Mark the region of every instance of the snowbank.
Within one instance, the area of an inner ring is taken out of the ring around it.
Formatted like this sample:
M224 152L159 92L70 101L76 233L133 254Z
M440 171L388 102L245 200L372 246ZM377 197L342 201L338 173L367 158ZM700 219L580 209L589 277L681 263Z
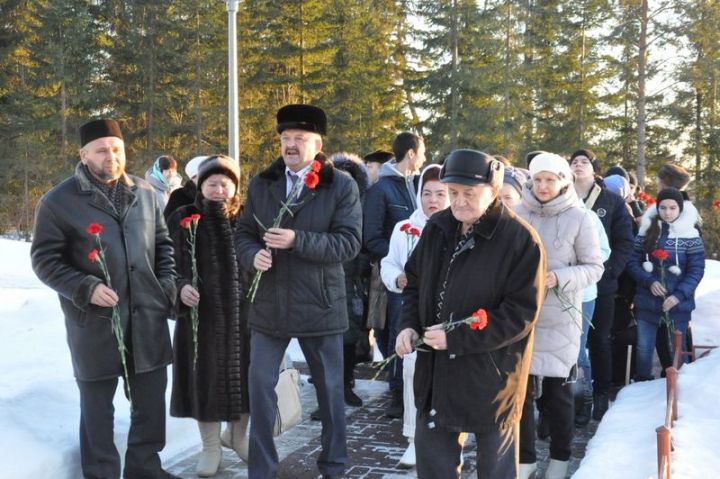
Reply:
M632 384L623 389L605 416L587 447L585 456L578 471L573 475L574 479L614 478L643 479L657 477L656 428L664 423L665 409L665 380L659 379L654 381ZM720 442L720 409L715 406L720 403L720 350L713 350L709 355L681 368L679 378L678 419L673 428L672 478L701 479L717 477L720 470L720 457L717 453L717 446ZM720 262L708 260L705 275L696 294L697 307L692 320L693 339L696 345L720 345Z

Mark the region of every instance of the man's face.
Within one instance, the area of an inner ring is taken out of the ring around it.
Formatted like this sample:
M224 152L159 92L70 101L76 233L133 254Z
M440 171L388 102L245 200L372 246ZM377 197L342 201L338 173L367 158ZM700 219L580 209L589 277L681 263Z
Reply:
M455 183L447 183L450 199L450 207L454 217L462 223L471 224L478 220L484 213L497 196L497 191L491 186L487 184L480 184L471 186Z
M375 183L378 179L379 171L381 164L377 162L373 161L371 162L367 162L366 165L369 175L371 183Z
M82 163L87 166L91 173L100 180L104 182L110 182L118 179L125 171L126 160L123 140L116 137L102 137L88 143L80 149L80 158Z
M287 129L280 134L281 154L287 167L291 170L296 172L300 170L311 163L315 157L322 149L322 139L319 134L297 129Z
M572 172L577 180L582 180L594 177L594 172L592 163L590 159L583 155L581 155L574 158L570 164Z
M424 141L420 139L418 146L417 151L410 149L406 154L406 156L410 161L411 168L414 170L419 170L426 161L425 150L426 152Z

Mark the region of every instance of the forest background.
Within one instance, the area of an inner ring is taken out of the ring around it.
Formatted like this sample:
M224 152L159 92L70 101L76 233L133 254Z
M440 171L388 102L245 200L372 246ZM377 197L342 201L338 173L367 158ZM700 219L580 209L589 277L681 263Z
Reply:
M243 0L238 13L240 163L245 179L278 155L274 113L279 106L293 102L313 103L327 110L330 125L324 149L327 153L346 151L362 155L377 149L388 149L396 132L413 129L425 137L430 161L439 162L452 148L467 147L505 156L522 167L526 151L542 149L566 155L582 146L596 151L604 169L616 163L636 172L650 194L655 194L655 171L667 161L683 165L692 173L691 195L704 216L703 234L710 259L720 254L720 208L711 207L719 192L720 123L718 85L720 69L720 1L711 0ZM0 234L28 238L33 228L33 210L41 195L72 172L78 158L78 126L91 118L104 116L119 119L125 135L129 172L141 176L159 154L172 154L183 164L194 155L227 152L227 15L225 2L218 0L0 0Z

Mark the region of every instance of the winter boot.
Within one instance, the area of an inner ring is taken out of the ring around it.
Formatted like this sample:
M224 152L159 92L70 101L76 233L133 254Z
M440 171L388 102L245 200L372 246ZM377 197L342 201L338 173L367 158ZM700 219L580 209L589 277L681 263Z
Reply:
M399 462L397 467L401 469L409 469L415 467L416 463L415 447L414 442L414 438L409 438L409 443L408 447L401 458Z
M518 479L534 479L536 476L537 467L537 463L533 463L529 464L525 463L519 463L519 474Z
M582 394L584 395L575 398L575 427L582 427L586 426L589 422L591 418L592 407L593 405L593 400L592 396Z
M597 421L601 421L604 415L607 411L609 406L609 398L607 393L594 393L593 402L593 407L592 418Z
M248 432L249 414L242 414L240 419L230 423L221 436L221 442L223 446L234 450L241 460L247 463L249 456L249 441L247 433Z
M222 452L220 442L220 422L204 422L198 421L198 425L200 432L202 443L202 450L196 468L196 474L201 477L211 477L216 474L220 465L222 457Z
M564 479L567 477L568 469L569 462L552 459L551 458L544 477L547 479Z
M346 405L353 407L362 407L363 403L362 399L353 391L352 386L348 384L344 388L344 398Z

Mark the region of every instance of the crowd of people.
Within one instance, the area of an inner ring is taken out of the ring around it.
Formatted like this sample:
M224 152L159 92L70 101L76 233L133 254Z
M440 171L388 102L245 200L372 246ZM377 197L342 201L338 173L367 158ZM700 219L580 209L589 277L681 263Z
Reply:
M93 120L80 127L80 157L74 175L49 191L38 204L31 256L36 275L59 294L80 398L80 454L85 478L158 479L176 477L162 469L158 453L165 445L165 394L168 364L173 367L170 415L196 419L202 447L195 473L211 478L220 468L223 447L233 449L255 479L277 478L279 462L274 440L278 398L275 391L288 343L296 337L307 361L319 408L311 416L323 424L317 466L322 478L341 478L348 465L344 409L364 404L354 390L356 363L367 360L371 337L386 360L386 378L392 398L385 416L402 419L407 445L398 467L417 467L418 478L459 478L464 440L474 434L479 478L537 477L536 438L550 440L550 460L544 478L566 478L574 430L604 416L616 391L629 381L652 380L655 348L663 368L673 361L669 332L681 330L686 351L692 342L689 328L695 292L705 269L700 216L686 193L691 177L681 166L666 164L657 173L657 195L641 192L635 175L615 164L601 176L601 160L588 148L579 149L566 158L546 150L529 152L521 168L502 156L458 148L437 163L427 164L423 137L410 131L397 134L389 151L381 149L361 157L344 151L327 158L322 151L328 121L322 108L292 104L276 112L280 156L243 186L238 161L221 154L194 157L184 166L188 181L181 186L177 160L167 154L157 158L143 180L125 172L125 146L119 123L109 119ZM133 411L123 469L113 438L113 397L120 378ZM176 320L172 343L166 319Z

